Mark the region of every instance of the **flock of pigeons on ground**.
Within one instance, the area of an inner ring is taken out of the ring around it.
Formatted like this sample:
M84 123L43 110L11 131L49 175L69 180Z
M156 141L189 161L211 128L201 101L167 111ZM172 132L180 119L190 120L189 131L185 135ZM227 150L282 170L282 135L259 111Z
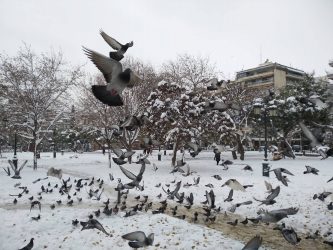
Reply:
M125 184L119 177L114 189L118 193L117 200L113 202L109 199L102 201L105 183L104 179L86 178L74 179L70 177L54 185L49 182L42 185L36 195L28 197L30 204L30 211L37 209L40 213L43 208L42 196L57 193L58 198L49 206L52 210L63 205L74 206L81 203L85 199L92 199L101 202L102 208L91 212L86 221L72 220L72 225L76 227L82 225L81 230L97 229L109 236L109 234L97 218L102 215L107 216L116 215L121 211L124 217L130 217L142 212L150 212L154 214L166 213L180 219L186 219L194 223L198 222L205 223L214 223L218 220L219 214L223 213L221 207L217 207L215 203L214 185L210 183L204 186L210 189L205 191L205 195L201 208L194 205L194 197L193 193L186 194L180 190L190 186L199 187L201 177L193 178L193 183L184 183L175 179L170 183L159 183L155 186L163 191L165 199L157 203L150 202L148 196L137 196L128 201L130 189L144 190L143 179L147 164L151 164L146 156L140 155L136 161L141 167L138 174L133 173L122 166L126 163L126 158L133 156L134 152L125 153L120 149L113 149L114 153L118 156L113 158L114 162L119 166L122 172L131 181ZM258 216L251 218L246 217L243 221L236 220L225 222L233 228L239 224L273 223L277 225L273 230L279 230L284 238L293 245L298 244L301 239L292 227L287 227L284 223L276 224L284 218L294 215L298 212L298 208L291 207L283 209L271 210L261 209L257 212ZM135 231L122 236L122 238L129 241L129 247L138 248L153 245L154 239L154 233L147 234L141 231ZM281 186L273 187L269 182L265 181L268 196L262 198L254 197L254 201L258 202L258 206L264 205L268 206L276 203L275 199L280 194ZM252 189L253 185L243 185L235 179L228 179L220 187L227 187L231 189L224 202L232 202L234 192L244 192L248 187ZM186 162L182 160L171 170L170 174L186 177L195 173ZM291 172L284 168L277 168L270 170L284 186L288 186L288 179L286 175L294 176ZM12 204L17 204L20 198L29 195L29 188L16 183L16 187L21 190L18 194L9 194L15 197ZM262 245L262 236L256 235L242 249L257 249ZM251 199L233 204L227 211L234 213L238 207L253 204ZM306 165L303 174L311 174L318 175L319 169ZM327 197L333 194L329 192L314 194L313 199L318 199L324 202ZM25 250L33 248L34 237L25 247L21 248ZM37 186L40 181L47 182L48 177L39 178L32 183ZM307 238L317 238L321 235L318 230L314 235L308 235ZM110 173L108 182L115 183L114 175ZM242 169L246 171L253 171L252 167L247 165ZM33 221L39 221L42 215L31 217ZM216 174L211 177L219 181L223 178ZM327 206L328 210L333 210L333 205L331 201ZM324 241L324 243L333 246L333 241ZM157 171L158 167L153 163L152 170ZM181 204L187 213L181 213ZM161 192L156 198L161 199L163 195ZM228 161L228 165L232 165L232 161ZM333 181L332 176L327 182ZM228 217L225 210L224 215Z

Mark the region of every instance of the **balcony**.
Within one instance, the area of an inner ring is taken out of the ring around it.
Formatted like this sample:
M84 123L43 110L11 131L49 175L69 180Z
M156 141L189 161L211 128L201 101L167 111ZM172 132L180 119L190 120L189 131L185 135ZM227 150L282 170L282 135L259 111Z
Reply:
M236 81L237 82L241 82L248 81L256 79L264 78L269 77L274 75L274 72L273 71L269 71L269 72L258 73L250 76L239 77Z

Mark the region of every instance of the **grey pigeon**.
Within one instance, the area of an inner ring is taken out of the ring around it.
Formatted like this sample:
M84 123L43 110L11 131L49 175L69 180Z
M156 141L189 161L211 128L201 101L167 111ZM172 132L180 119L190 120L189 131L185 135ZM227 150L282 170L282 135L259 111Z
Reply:
M197 144L192 142L188 142L186 145L190 148L190 155L193 157L197 156L201 151L202 150L200 146Z
M181 186L181 181L179 181L176 185L176 187L172 192L170 191L167 192L167 190L166 192L162 186L162 189L168 196L168 199L174 199L174 197L178 195L178 192Z
M228 196L224 201L225 202L230 202L234 199L232 199L233 195L233 189L231 189Z
M247 243L242 249L243 250L255 250L259 249L260 245L261 247L262 241L262 237L261 237L258 235L257 235L254 237L248 242Z
M127 189L131 189L135 187L139 189L139 190L143 190L143 186L141 186L139 185L143 177L143 174L145 170L145 164L146 163L142 162L142 165L140 170L138 174L139 175L134 175L133 173L126 169L121 166L120 167L121 170L126 176L127 177L133 181L131 182L126 184L123 186Z
M140 231L136 231L123 235L122 238L126 240L127 240L131 241L128 243L130 247L135 248L139 248L143 247L150 246L153 244L154 240L154 233L149 234L148 237L146 236L144 232Z
M273 171L275 174L277 179L282 182L285 186L288 186L287 181L282 175L282 173L287 173L285 174L293 175L292 173L287 170L283 168L277 168L269 171Z
M317 175L318 175L319 170L310 166L306 165L305 168L306 166L306 171L303 172L303 174L306 174L311 173Z
M248 165L247 165L242 169L244 170L253 171L252 167Z
M32 249L34 245L33 240L34 242L34 238L31 238L30 242L24 247L18 250L31 250Z
M209 190L211 191L209 193L207 190L205 195L208 202L208 207L211 208L215 208L215 195L213 190Z
M218 88L223 87L227 86L226 85L226 82L224 80L218 81L218 79L217 78L213 78L211 79L204 84L209 85L207 86L207 90L210 91L218 90Z
M109 58L99 53L89 49L83 47L84 52L88 57L96 66L103 74L106 81L107 85L92 85L92 91L95 97L103 103L110 106L123 106L122 91L126 88L132 88L140 79L132 70L128 68L123 71L121 63L111 58Z
M255 198L253 198L257 201L261 202L260 206L261 205L263 204L268 205L272 205L277 202L274 199L279 195L280 191L280 186L278 186L273 190L272 190L271 194L267 196L265 200L259 200Z
M123 45L113 38L108 35L102 30L100 30L100 33L103 38L116 52L110 52L109 54L110 58L119 61L122 59L123 59L124 55L128 48L133 46L133 41L130 42Z
M283 212L280 213L276 212L262 211L258 217L256 218L259 220L265 223L275 223L285 218L289 216L285 213Z
M224 183L221 187L227 186L234 190L239 190L245 192L245 188L235 179L230 179Z
M101 231L107 235L111 235L110 234L106 232L106 231L100 222L99 222L95 219L90 219L86 222L82 222L82 220L80 223L82 226L81 232L82 230L93 229L97 229Z
M287 229L288 228L284 228L283 230L282 228L282 232L281 230L283 236L287 241L293 245L295 245L299 243L301 239L299 238L293 228Z

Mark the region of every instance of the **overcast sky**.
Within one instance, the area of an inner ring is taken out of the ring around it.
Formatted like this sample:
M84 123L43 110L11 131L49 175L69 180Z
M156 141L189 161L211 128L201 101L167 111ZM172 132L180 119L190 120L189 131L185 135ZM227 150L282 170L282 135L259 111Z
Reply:
M18 49L24 42L30 45L38 53L53 50L62 50L66 59L75 65L87 63L86 70L92 73L98 73L97 69L88 61L81 48L82 45L107 55L110 49L99 34L100 28L120 42L134 41L134 46L128 51L128 55L139 58L158 67L164 62L175 59L177 54L186 53L197 55L208 56L224 74L227 78L233 78L236 71L254 67L266 59L310 72L315 71L316 75L323 75L328 68L328 60L333 58L333 0L201 0L105 0L101 1L81 0L0 0L0 52L15 55Z

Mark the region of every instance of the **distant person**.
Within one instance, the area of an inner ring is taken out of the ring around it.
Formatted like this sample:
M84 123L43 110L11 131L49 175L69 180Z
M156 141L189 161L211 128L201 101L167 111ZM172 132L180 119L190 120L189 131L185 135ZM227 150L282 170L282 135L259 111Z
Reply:
M215 157L214 155L214 160L216 160L217 164L218 165L221 159L221 152L216 149L214 149Z

